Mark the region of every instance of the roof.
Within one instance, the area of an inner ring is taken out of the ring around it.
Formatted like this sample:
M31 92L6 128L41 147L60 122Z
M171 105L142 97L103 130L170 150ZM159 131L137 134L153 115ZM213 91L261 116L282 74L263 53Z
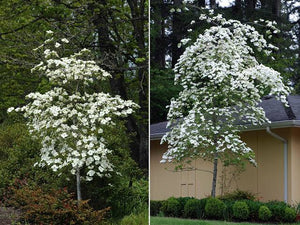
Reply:
M300 95L291 95L287 97L289 103L289 107L286 107L279 101L272 96L267 96L263 98L261 103L259 104L264 110L267 118L271 121L271 125L269 124L264 125L260 126L255 126L249 125L246 130L256 130L265 129L265 127L269 126L272 128L295 127L300 127ZM170 129L166 129L167 121L162 122L150 125L150 139L154 140L159 139Z

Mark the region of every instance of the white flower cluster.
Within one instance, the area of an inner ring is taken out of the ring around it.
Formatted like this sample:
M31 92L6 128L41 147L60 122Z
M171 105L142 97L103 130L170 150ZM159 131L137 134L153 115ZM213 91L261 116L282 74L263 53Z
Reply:
M168 116L168 127L172 129L163 137L162 142L168 142L169 147L161 162L172 161L182 161L187 158L200 157L209 158L216 152L220 155L238 154L240 159L246 159L254 163L254 155L251 149L240 139L238 132L242 126L237 124L249 124L258 125L269 122L262 108L257 106L265 94L273 95L287 105L286 97L292 89L282 82L280 74L276 71L259 63L254 56L254 47L258 50L271 51L270 47L264 38L252 27L233 20L228 20L218 17L214 19L222 21L221 25L214 26L206 30L191 46L187 47L175 66L175 83L181 85L184 89L180 93L178 98L171 100ZM251 41L252 45L248 45Z
M34 68L44 72L46 76L58 86L49 91L44 94L38 93L31 93L26 97L31 101L26 106L18 108L10 108L7 112L16 111L23 111L30 131L35 136L42 140L41 159L40 166L49 165L54 172L71 165L71 172L75 175L76 170L82 168L87 168L86 180L91 181L94 175L103 176L114 169L107 156L112 152L107 147L106 141L102 135L109 126L115 126L114 120L132 114L134 109L139 106L130 100L126 101L117 96L113 97L105 93L95 93L91 94L77 91L78 87L73 87L74 91L70 94L70 89L65 89L63 84L76 80L78 84L85 85L82 81L93 82L93 76L99 77L99 72L102 74L101 79L111 76L106 72L98 67L94 61L86 61L78 59L74 56L55 59L55 60L48 58L50 50L45 53L46 61ZM74 54L77 56L81 54Z
M57 52L53 50L47 49L44 52L44 56L47 60L44 62L42 62L33 68L32 71L39 71L43 73L48 77L50 82L59 85L64 85L70 82L75 81L83 81L85 86L89 84L94 82L92 81L95 79L103 80L111 76L110 74L102 69L97 65L95 61L89 60L84 60L80 59L80 57L90 51L86 49L81 50L80 52L70 56L71 57L64 57L60 58ZM58 48L61 46L59 43L55 43L55 47Z

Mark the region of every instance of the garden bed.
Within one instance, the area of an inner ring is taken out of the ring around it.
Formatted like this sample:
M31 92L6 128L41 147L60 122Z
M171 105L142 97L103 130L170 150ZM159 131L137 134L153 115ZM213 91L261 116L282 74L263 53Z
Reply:
M0 225L9 225L13 224L19 220L21 214L20 210L17 210L11 207L0 207Z

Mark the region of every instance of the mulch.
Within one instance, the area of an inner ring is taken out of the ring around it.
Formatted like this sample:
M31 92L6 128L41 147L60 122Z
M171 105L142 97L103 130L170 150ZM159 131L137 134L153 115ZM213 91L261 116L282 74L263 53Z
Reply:
M10 225L19 220L21 213L21 211L10 207L0 207L0 225Z

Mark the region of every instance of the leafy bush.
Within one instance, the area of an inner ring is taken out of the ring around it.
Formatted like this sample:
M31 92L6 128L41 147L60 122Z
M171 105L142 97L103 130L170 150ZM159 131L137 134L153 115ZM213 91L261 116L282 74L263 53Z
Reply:
M295 222L296 218L296 210L292 208L288 207L285 208L284 221L286 222L290 222L288 223Z
M248 205L244 202L240 201L236 201L233 206L232 208L233 210L233 217L237 219L243 220L247 220L249 216L249 210Z
M252 221L257 221L259 220L259 216L258 211L259 213L259 208L264 204L258 201L246 200L245 201L248 206L249 212L249 219Z
M184 208L187 201L191 199L196 199L192 197L178 197L180 198L176 198L179 202L180 203L180 207L178 217L183 217L184 215Z
M259 209L259 219L263 221L269 221L272 216L272 212L270 210L267 206L261 206Z
M150 203L150 215L153 216L157 216L161 210L162 205L163 201L157 201L151 200Z
M148 223L148 210L144 210L144 211L138 214L131 214L127 216L126 216L121 220L120 225L147 225Z
M221 200L236 200L234 201L243 200L255 200L255 195L253 193L246 191L238 190L236 190L230 193L225 194L225 195L217 197Z
M225 208L225 204L219 199L215 198L211 198L207 199L205 207L205 215L210 218L220 219L223 218L223 212Z
M172 197L163 202L161 209L165 216L178 217L178 216L180 213L180 204L178 200L174 197Z
M233 210L232 208L235 202L236 201L230 200L224 200L225 207L223 215L224 216L224 220L229 221L231 221L233 216Z
M187 218L197 218L199 219L203 217L204 213L204 210L205 204L203 208L203 201L202 201L198 199L189 199L186 203L184 207L184 216Z
M10 197L10 199L5 202L7 205L22 209L23 213L21 219L30 223L31 224L51 224L55 225L66 224L80 224L91 225L98 224L102 221L105 214L110 208L102 209L104 210L95 211L89 206L88 201L80 201L78 205L78 201L74 200L72 194L69 194L66 189L45 191L38 187L33 187L25 186L18 189L16 188L13 189L13 193Z
M271 220L277 222L282 222L284 221L285 211L286 207L288 207L288 204L284 202L280 201L271 201L267 203L266 204L266 205L270 210L272 212L272 216Z

